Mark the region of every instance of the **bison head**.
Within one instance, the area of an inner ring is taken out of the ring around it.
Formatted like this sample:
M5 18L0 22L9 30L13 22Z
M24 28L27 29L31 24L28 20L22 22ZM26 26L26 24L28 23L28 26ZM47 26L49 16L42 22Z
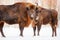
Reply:
M37 6L35 5L30 5L26 7L27 12L30 18L33 19L35 18L36 14L36 10Z
M32 6L26 7L26 8L28 12L28 16L29 15L31 19L38 20L38 16L41 11L41 7L34 5L36 6L30 5Z

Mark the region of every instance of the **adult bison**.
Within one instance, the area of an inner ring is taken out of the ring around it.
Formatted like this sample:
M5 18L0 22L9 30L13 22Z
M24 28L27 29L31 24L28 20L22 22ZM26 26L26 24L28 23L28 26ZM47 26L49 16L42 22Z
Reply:
M39 32L41 28L41 24L42 25L50 24L52 29L52 35L53 37L55 33L55 37L57 35L56 32L57 25L58 21L58 12L54 9L46 9L41 7L37 7L36 9L36 13L32 14L34 16L32 17L34 20L32 24L34 32L34 37L36 34L35 33L36 29L36 25L37 27L38 32L37 30L38 34L39 36Z
M19 24L19 28L21 32L20 35L23 36L23 33L24 27L28 27L31 22L31 18L30 15L31 13L35 13L36 6L30 3L29 3L20 2L16 3L12 5L0 5L0 31L3 37L5 37L5 36L3 32L3 28L4 22L11 25L12 24Z

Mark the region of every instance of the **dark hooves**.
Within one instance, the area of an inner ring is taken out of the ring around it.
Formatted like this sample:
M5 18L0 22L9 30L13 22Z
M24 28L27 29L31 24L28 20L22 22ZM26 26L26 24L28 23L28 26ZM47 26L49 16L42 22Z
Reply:
M24 35L20 34L21 37L24 37L22 36Z
M39 36L39 34L36 35Z
M54 35L51 36L54 37Z
M3 36L1 37L5 37L7 36Z
M54 37L54 35L51 36ZM56 38L56 35L55 36Z

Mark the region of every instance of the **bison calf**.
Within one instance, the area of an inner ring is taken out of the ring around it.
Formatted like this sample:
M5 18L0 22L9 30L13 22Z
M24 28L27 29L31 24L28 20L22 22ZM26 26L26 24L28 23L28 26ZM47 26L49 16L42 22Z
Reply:
M41 7L37 7L36 9L36 13L32 14L34 17L33 18L34 20L32 25L33 27L34 33L34 37L36 34L35 33L36 29L36 25L37 27L38 32L37 30L38 34L39 36L39 32L41 28L41 24L42 25L50 24L52 29L52 35L53 37L55 33L55 37L57 35L56 32L57 25L58 21L58 12L54 9L46 9Z

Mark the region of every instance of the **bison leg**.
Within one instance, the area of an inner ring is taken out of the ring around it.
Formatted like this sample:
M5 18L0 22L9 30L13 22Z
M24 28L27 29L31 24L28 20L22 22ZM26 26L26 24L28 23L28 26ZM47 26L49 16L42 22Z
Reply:
M55 37L57 35L56 30L56 26L55 29Z
M23 36L23 33L24 27L20 26L19 28L21 33L20 32L20 36Z
M36 36L35 31L36 33L36 27L37 26L33 27L34 35L35 36Z
M52 26L52 38L54 35L54 33L56 37L56 26Z
M52 25L52 38L54 35L54 29Z
M55 37L57 35L56 31L56 27L58 26L54 25L54 29Z
M40 28L41 30L41 25L37 25L37 30L38 34L37 34L39 37Z
M3 32L3 27L4 23L2 21L0 24L0 31L3 37L5 37L5 36Z

